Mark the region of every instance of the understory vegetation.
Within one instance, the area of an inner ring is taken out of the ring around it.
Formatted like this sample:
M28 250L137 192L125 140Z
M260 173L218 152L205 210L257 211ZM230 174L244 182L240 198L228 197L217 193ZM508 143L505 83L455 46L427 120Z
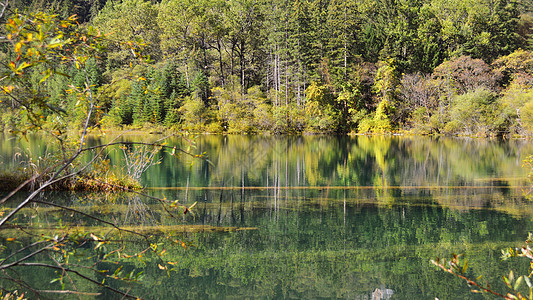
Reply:
M88 60L83 71L71 64L59 64L52 69L43 67L24 70L33 74L31 84L45 102L57 112L72 112L56 121L57 115L47 112L43 116L49 124L68 123L70 128L82 128L84 117L83 104L73 91L84 89L86 78L98 96L95 100L100 128L167 128L196 132L227 133L373 133L410 132L420 134L454 134L484 136L505 135L529 135L533 133L533 7L529 1L460 1L454 0L394 1L299 1L258 1L246 0L218 1L166 0L153 2L138 0L84 2L75 0L51 1L26 1L14 3L22 10L51 11L64 18L75 14L82 27L94 27L94 34L105 34L108 41L101 45L104 51ZM0 129L11 130L33 118L23 106L5 94L0 105ZM135 40L149 59L147 63L137 65L128 44ZM4 42L0 55L3 61L10 62L16 56ZM40 80L45 72L50 77L44 85ZM10 69L10 64L2 64L1 68ZM21 41L22 48L31 40Z

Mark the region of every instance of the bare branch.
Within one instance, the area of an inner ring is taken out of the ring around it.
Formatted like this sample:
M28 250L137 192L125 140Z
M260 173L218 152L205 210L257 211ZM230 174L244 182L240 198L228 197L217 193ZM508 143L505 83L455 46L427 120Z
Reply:
M35 251L16 261L9 264L4 265L0 265L0 270L8 269L9 268L19 265L24 261L38 254L50 249L51 245L48 245L48 246L41 248ZM57 242L62 241L65 239L62 239Z
M7 9L9 2L8 0L5 0L5 3L1 3L0 6L2 6L2 9L0 13L0 18L2 18L4 14L6 9Z
M23 263L17 265L20 266L42 267L44 267L59 270L64 270L71 273L75 274L82 278L91 282L101 287L105 288L114 292L122 295L125 297L133 299L140 299L139 297L133 296L111 287L84 275L75 270L67 268L59 267L43 263Z
M104 147L107 147L115 145L144 145L148 146L161 147L161 148L174 150L181 152L194 158L198 157L180 148L175 147L162 144L153 143L137 142L112 142L114 143L110 143L102 145L98 145L85 148L80 151L87 151L96 149Z
M0 261L0 266L2 265L8 260L12 257L28 249L41 244L47 243L47 241L39 241L26 246L22 248L21 248L5 258L1 263Z
M34 203L39 203L47 205L56 207L76 213L95 220L105 224L107 224L115 228L120 231L128 232L133 234L141 236L146 239L148 238L148 237L140 233L133 231L121 228L115 224L111 222L106 221L102 219L86 213L61 205L39 200L35 200Z
M25 181L3 198L0 201L0 205L4 203L14 195L28 184L33 181L44 175L44 171L43 173L35 175Z
M45 293L64 294L70 294L88 296L99 296L102 294L100 293L95 293L83 292L68 290L36 290L37 293Z

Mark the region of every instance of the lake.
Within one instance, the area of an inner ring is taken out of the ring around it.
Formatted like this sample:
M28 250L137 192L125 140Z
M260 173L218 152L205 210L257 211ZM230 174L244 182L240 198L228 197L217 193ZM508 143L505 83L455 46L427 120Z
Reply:
M124 270L143 273L139 283L108 282L117 288L149 299L262 298L437 299L481 299L484 295L472 294L464 282L438 269L429 262L436 257L448 257L452 253L464 253L469 261L470 273L474 278L481 275L497 290L505 291L501 276L511 269L525 273L530 265L523 259L501 260L501 248L521 246L532 228L533 204L523 196L530 184L526 178L529 171L522 167L523 160L533 152L533 144L523 140L496 140L461 138L404 137L266 136L201 136L196 138L191 152L208 154L210 162L181 156L177 158L166 152L159 154L160 164L150 167L140 178L147 194L195 206L190 214L171 217L161 208L157 200L126 193L95 193L47 192L41 198L96 215L103 219L153 234L167 253L164 259L148 256L140 260L126 260ZM103 230L98 222L46 207L34 205L23 210L15 222L30 232L53 228L58 224ZM13 153L29 152L43 157L54 151L43 144L42 139L14 140L4 136L0 151L5 169L18 165L22 159ZM22 267L18 275L41 289L62 288L59 282L50 283L58 274L46 269L30 272ZM98 298L116 299L111 292L78 279L71 279L77 289L102 293ZM120 238L129 253L139 252L147 247L141 238ZM122 152L116 149L108 153L110 165L123 166ZM115 269L116 262L111 258L103 261L94 259L98 269ZM130 141L155 141L160 136L131 136L123 138ZM167 143L185 148L189 144L180 138L171 138ZM179 236L179 243L170 244L163 239L169 232ZM111 139L92 137L87 144L97 144ZM3 256L16 250L16 245L7 243ZM13 231L0 231L2 241Z

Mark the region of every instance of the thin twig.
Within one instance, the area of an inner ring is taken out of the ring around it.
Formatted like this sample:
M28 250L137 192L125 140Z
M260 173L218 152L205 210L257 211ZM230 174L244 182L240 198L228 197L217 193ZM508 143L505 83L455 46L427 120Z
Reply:
M23 263L18 265L21 266L42 267L44 267L59 270L64 270L68 272L73 273L84 279L89 281L101 287L105 288L129 298L134 299L141 299L138 297L136 297L123 292L112 287L101 283L101 282L94 280L93 279L82 274L77 271L72 269L59 267L43 263Z
M22 262L38 254L50 249L49 247L52 245L48 245L48 246L39 249L35 251L16 261L9 264L4 265L0 265L0 270L2 270L10 268L14 266L20 265ZM65 239L60 239L62 240L58 240L57 242L63 241Z
M24 287L33 293L37 296L39 295L39 291L31 287L29 284L22 280L14 278L5 272L5 269L3 272L5 275L5 277L1 277L1 279L3 279L11 281L19 285ZM2 290L7 291L1 287L0 286L0 290Z
M28 184L33 181L44 175L45 172L43 172L43 173L35 175L25 181L16 188L3 198L0 201L0 205L4 203L15 194L23 188Z
M79 149L68 161L64 162L60 169L53 174L46 182L33 192L22 202L13 210L0 221L0 228L11 218L19 211L29 203L42 191L48 187L58 182L77 175L87 168L91 164L92 164L97 157L101 154L107 145L102 145L103 149L87 164L79 170L73 173L70 173L64 176L57 178L61 172L67 168L82 152L82 149ZM9 195L4 199L7 199L13 195ZM20 189L26 184L21 186Z
M74 290L77 290L77 288L74 282L70 276L68 272L66 272L66 271L60 263L53 257L49 255L50 259L54 261L58 267L62 268L62 275L61 275L62 277L64 273L66 277L67 276ZM79 299L81 300L81 298L79 294L77 294L78 298Z
M46 293L65 294L86 295L87 296L99 296L102 294L100 293L95 293L83 292L68 290L36 290L36 292L41 293Z
M116 142L110 143L103 145L98 145L85 148L84 148L80 151L86 151L93 150L99 148L111 146L116 145L143 145L150 146L159 147L167 149L176 149L176 151L179 151L194 158L198 157L180 148L175 147L162 144L151 143L141 142L128 142L122 141L120 142Z
M83 177L85 177L110 186L121 189L127 192L133 193L150 199L159 201L165 211L172 217L177 217L170 211L169 211L163 199L146 194L123 186L117 185L110 183L108 183L98 179L85 176ZM175 203L176 206L180 206L184 208L187 208L187 206L178 202Z
M26 246L22 248L21 248L8 256L1 262L0 261L0 266L2 265L8 260L12 257L32 247L36 246L40 244L47 243L47 241L39 241Z
M133 234L138 235L146 239L148 238L148 237L137 232L121 228L115 224L104 220L86 213L82 212L78 210L74 209L61 205L39 200L35 200L34 203L39 203L47 205L56 207L76 213L106 224L112 226L118 230L128 232Z

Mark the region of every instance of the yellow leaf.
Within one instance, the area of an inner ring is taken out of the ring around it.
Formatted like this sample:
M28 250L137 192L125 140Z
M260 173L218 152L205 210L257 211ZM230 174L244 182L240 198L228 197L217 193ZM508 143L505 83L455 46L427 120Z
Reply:
M15 241L17 239L15 238L7 238L6 241L11 242Z
M4 86L3 89L4 93L11 93L14 88L14 86L10 86L12 85L8 86Z
M29 33L27 37L27 42L31 42L33 38L33 33Z
M15 51L16 53L20 53L20 50L22 46L22 43L18 42L15 46Z
M158 265L159 269L164 270L168 269L166 267L159 264Z

